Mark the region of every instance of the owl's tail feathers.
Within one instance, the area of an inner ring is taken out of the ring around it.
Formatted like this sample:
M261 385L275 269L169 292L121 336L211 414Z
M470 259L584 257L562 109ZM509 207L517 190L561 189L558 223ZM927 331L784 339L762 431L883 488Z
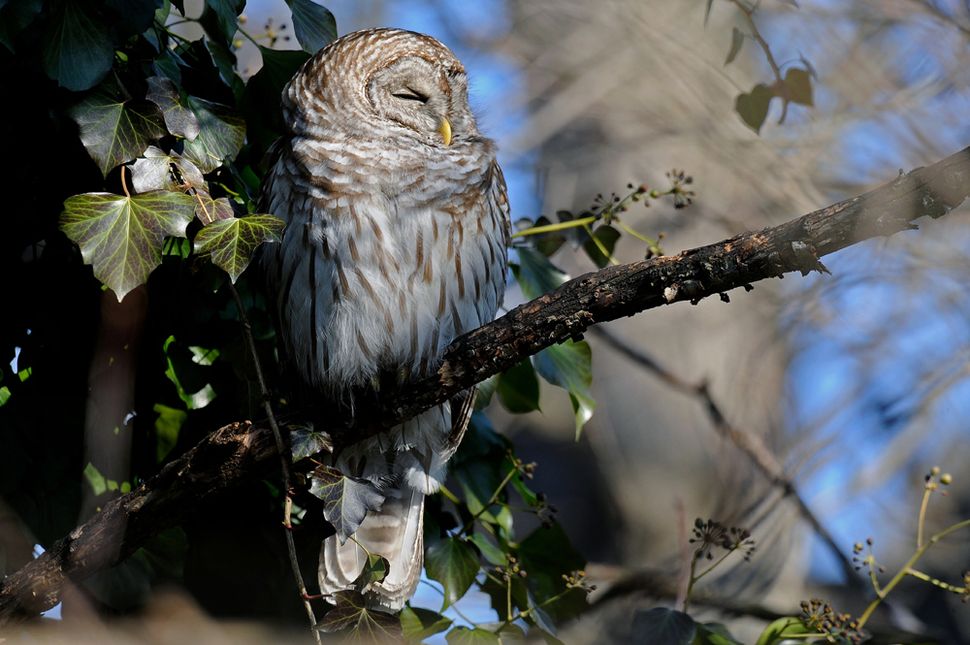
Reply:
M384 581L363 590L369 605L376 609L391 612L398 612L413 594L420 578L423 564L423 521L424 493L405 485L400 489L384 492L388 496L379 511L369 513L355 534L341 546L336 536L328 537L322 544L318 573L321 592L327 600L336 592L353 589L367 561L367 553L384 556L391 566Z

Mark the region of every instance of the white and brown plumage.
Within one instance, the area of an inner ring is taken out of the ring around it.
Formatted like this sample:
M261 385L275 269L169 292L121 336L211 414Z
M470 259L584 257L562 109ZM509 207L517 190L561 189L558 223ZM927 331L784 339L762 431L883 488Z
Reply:
M364 387L423 375L434 370L444 349L454 338L491 320L503 298L509 228L505 187L492 142L479 133L468 104L466 75L463 66L443 44L428 36L396 29L373 29L345 35L315 55L290 82L283 94L284 121L289 131L279 143L264 191L269 211L288 221L282 240L263 260L271 300L275 299L285 357L304 383L332 400L345 400ZM412 594L420 575L423 557L422 522L424 496L436 490L467 423L467 407L445 405L425 412L389 433L341 452L335 465L347 474L386 482L382 510L368 515L354 537L369 551L388 557L391 572L370 598L375 606L397 611ZM363 551L352 539L343 544L331 536L321 550L320 583L324 595L351 587L365 560Z

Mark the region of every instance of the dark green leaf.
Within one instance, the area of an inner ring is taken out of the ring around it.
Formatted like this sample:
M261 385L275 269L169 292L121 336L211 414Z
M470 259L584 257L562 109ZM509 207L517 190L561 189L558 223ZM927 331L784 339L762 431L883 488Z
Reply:
M230 201L225 197L214 199L206 192L201 192L196 195L197 201L195 209L196 217L203 222L214 222L222 220L228 220L235 217L235 211ZM272 217L270 216L252 216L255 217Z
M385 612L367 608L365 599L359 592L345 591L334 594L335 607L330 610L314 628L326 632L344 632L355 641L367 643L385 643L398 642L402 635L401 624L397 617Z
M724 625L714 622L703 624L696 624L696 635L691 645L744 645L733 637Z
M358 577L354 582L355 588L363 593L373 585L383 582L386 578L389 572L389 561L381 555L375 554L368 554L361 572Z
M538 252L547 257L552 256L566 241L566 235L561 231L538 234L531 236L532 242ZM534 226L544 226L552 223L546 216L541 216L535 221Z
M151 27L158 9L162 7L162 0L107 0L104 5L114 11L111 22L123 36L128 36L141 33Z
M292 13L293 25L296 37L302 48L308 53L313 54L327 45L337 37L336 23L333 14L327 9L310 0L285 0Z
M199 134L194 140L185 142L183 156L193 162L205 173L211 172L222 165L225 160L233 160L245 142L246 125L241 117L227 113L222 107L194 97L189 97L188 104L197 117L200 128Z
M182 102L182 98L176 85L172 80L161 76L154 76L147 79L148 87L146 99L156 104L162 112L165 124L169 132L174 135L191 140L198 136L200 128L196 114Z
M177 443L181 428L188 416L186 411L173 408L160 404L155 404L152 409L158 416L154 424L156 435L156 458L158 463L162 463Z
M332 440L326 432L321 431L317 431L311 428L295 428L290 431L291 452L294 463L295 462L323 451L331 451L333 447Z
M494 566L503 566L507 565L508 561L506 553L501 549L490 541L485 534L476 532L470 536L470 540L479 550L482 555L488 563Z
M444 588L444 596L442 610L458 601L467 591L474 582L480 568L478 556L472 547L465 542L453 537L447 537L432 543L427 549L425 563L428 577L441 583Z
M211 38L221 41L226 46L230 46L238 28L238 16L245 5L245 0L205 0L205 7L199 20Z
M194 246L196 253L210 256L213 263L226 271L234 283L249 264L256 249L264 242L278 242L284 225L283 221L271 215L251 215L243 218L218 219L209 223L196 235Z
M763 84L757 84L750 93L742 93L737 97L735 109L744 122L758 134L767 116L770 102L774 95L771 89Z
M515 249L518 256L518 264L513 266L513 272L525 297L531 300L553 290L568 280L569 276L558 269L543 254L528 248L520 247Z
M785 641L790 637L796 637L813 632L813 630L808 629L800 619L793 617L782 617L774 621L767 626L760 635L755 645L774 645Z
M309 55L301 51L281 51L260 47L263 66L247 83L241 106L247 122L247 129L250 141L260 153L265 151L274 140L284 132L281 109L281 94L285 85L308 59Z
M498 381L498 375L493 375L476 386L474 406L475 410L481 410L488 406L497 387Z
M470 628L462 626L458 626L451 630L446 636L447 645L500 645L501 641L497 635L484 629L478 628Z
M807 106L813 106L813 90L811 78L809 71L799 68L792 68L787 71L784 81L787 93L787 98L791 101L795 103Z
M576 437L578 439L584 425L591 417L596 405L590 389L592 381L591 360L591 352L588 344L584 341L568 341L549 347L534 357L536 371L548 382L563 388L568 392L574 412Z
M213 63L218 71L219 77L226 85L232 89L234 95L237 100L241 97L245 87L242 80L236 72L236 56L228 46L218 41L212 40L205 40L205 47L209 54Z
M17 36L27 27L31 24L40 12L43 6L43 0L12 0L0 8L0 42L12 52L14 51L14 42Z
M682 612L661 607L648 610L638 610L633 616L632 635L634 641L659 645L690 645L696 634L696 624L690 616Z
M527 593L527 601L530 612L528 616L530 622L534 624L541 630L546 633L554 636L558 633L552 618L544 609L536 599L530 589Z
M150 144L165 135L163 115L156 105L147 101L130 100L123 95L123 91L114 81L108 80L70 111L71 116L80 128L80 140L105 177L116 166L140 156Z
M130 290L145 283L152 270L160 264L163 244L166 236L185 237L187 224L193 216L194 200L186 195L168 191L154 191L131 197L126 197L105 193L88 193L67 198L60 220L60 229L80 246L84 262L93 266L95 277L114 291L120 301Z
M169 336L163 344L163 348L166 358L166 366L165 375L173 384L179 397L189 410L200 409L206 407L217 395L208 380L209 373L196 361L190 349L177 342L173 336Z
M138 159L131 165L132 185L135 192L142 193L154 190L168 190L178 192L185 192L188 188L192 188L207 195L207 185L200 170L191 162L175 153L167 153L154 146L149 146L142 157ZM173 166L178 173L178 177L174 175Z
M736 27L734 27L732 33L732 42L724 64L727 65L734 61L736 57L741 50L744 43L745 37L743 33Z
M521 475L517 475L512 478L511 483L525 503L531 507L537 506L539 502L539 499L534 491L533 492L524 481Z
M539 409L539 384L531 360L527 358L499 376L496 390L500 401L511 413L526 413Z
M588 237L584 243L584 249L588 255L599 268L607 266L610 262L616 242L620 236L620 232L610 225L600 225L594 231L592 237L596 239L606 250L608 254L604 254L594 240Z
M42 59L44 72L61 86L74 91L86 90L100 82L111 69L114 56L114 46L110 30L104 22L87 14L85 2L63 2L52 18L44 39Z
M427 609L414 607L405 607L399 616L404 638L408 643L420 643L425 639L448 629L452 625L452 620L436 612Z
M324 517L334 528L337 536L342 544L357 530L368 512L380 510L385 498L372 483L366 480L346 476L334 468L327 466L319 466L311 475L311 485L310 492L324 501Z

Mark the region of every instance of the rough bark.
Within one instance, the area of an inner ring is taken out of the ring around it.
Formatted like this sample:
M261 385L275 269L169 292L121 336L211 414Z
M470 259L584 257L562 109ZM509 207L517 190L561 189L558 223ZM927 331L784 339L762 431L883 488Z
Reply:
M917 228L911 223L922 216L940 217L970 195L970 147L927 167L919 168L865 194L832 205L779 225L680 253L607 268L577 278L451 343L436 374L415 382L376 405L366 418L358 415L356 427L387 428L449 398L555 343L582 335L589 326L680 301L696 302L716 294L726 301L728 291L789 272L826 271L818 258L864 240ZM151 536L181 521L198 502L265 472L275 464L276 450L271 430L245 422L225 425L129 494L110 502L100 513L52 546L49 551L4 580L0 588L0 625L40 613L57 603L61 588L69 580L80 580L127 557ZM334 423L333 431L347 433L346 423ZM104 545L119 545L108 551Z

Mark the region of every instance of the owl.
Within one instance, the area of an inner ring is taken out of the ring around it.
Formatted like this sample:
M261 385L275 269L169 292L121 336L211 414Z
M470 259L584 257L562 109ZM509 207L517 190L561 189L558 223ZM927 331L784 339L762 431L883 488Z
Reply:
M272 166L263 189L266 208L287 222L281 241L262 260L271 307L276 308L283 358L306 389L352 409L363 391L381 391L436 371L443 351L454 338L492 320L503 299L510 229L506 188L493 143L479 132L468 102L466 72L453 53L433 37L397 29L371 29L342 36L311 58L285 87L282 98L285 134L275 146ZM391 430L338 451L332 464L344 474L377 483L385 499L380 509L368 514L352 539L326 538L321 549L318 580L325 599L352 587L370 553L383 555L391 564L386 579L367 591L370 606L391 612L401 609L416 587L423 566L423 509L425 496L437 491L469 420L471 392L430 410Z

